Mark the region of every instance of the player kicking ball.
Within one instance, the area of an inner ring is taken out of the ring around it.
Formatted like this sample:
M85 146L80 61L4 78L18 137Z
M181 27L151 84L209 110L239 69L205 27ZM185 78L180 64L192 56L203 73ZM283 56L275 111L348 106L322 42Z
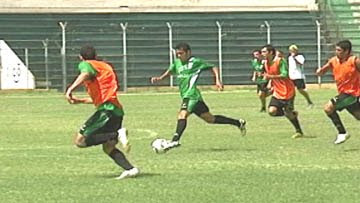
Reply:
M173 136L172 140L168 140L163 144L164 152L172 148L180 146L180 139L187 125L187 118L193 113L209 124L229 124L238 127L240 130L242 135L246 135L246 121L242 119L235 119L219 115L212 115L204 101L197 86L197 82L200 74L203 70L211 69L214 75L216 85L219 90L223 90L223 86L220 80L219 75L218 68L212 64L204 62L202 59L192 56L190 46L186 43L179 43L176 47L176 55L177 59L170 66L160 77L151 77L151 83L157 82L171 75L176 75L180 90L180 94L182 101L178 117L176 130Z
M337 42L335 52L336 56L332 57L327 63L316 71L317 75L321 76L327 71L331 69L333 73L337 88L339 94L333 98L325 105L324 110L327 115L331 120L338 131L338 134L333 144L340 144L345 142L350 136L346 131L338 114L337 111L341 111L345 109L353 116L358 120L360 120L360 61L358 57L351 55L352 46L351 42L348 40Z
M116 146L119 139L123 146L125 151L129 151L130 147L127 137L127 133L126 129L122 128L122 124L124 113L122 106L117 98L118 83L116 74L110 64L96 59L96 53L95 48L89 45L81 47L80 54L81 61L78 66L80 72L76 79L69 87L66 92L66 98L70 104L78 104L83 103L90 104L94 104L96 108L96 112L86 121L77 134L75 140L75 145L80 148L82 148L99 145L101 144L104 152L119 166L126 170L116 179L121 179L129 177L133 177L139 174L139 170L132 165L121 151ZM90 98L78 98L72 95L73 91L81 85L85 85Z

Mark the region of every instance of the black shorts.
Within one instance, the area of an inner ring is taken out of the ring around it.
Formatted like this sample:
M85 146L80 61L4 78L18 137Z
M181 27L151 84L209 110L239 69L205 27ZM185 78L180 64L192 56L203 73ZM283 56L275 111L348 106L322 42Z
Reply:
M298 89L305 89L306 87L305 80L303 79L294 79L296 80L292 80L294 84L297 88Z
M105 133L115 132L121 128L122 124L123 116L119 116L115 115L112 111L104 110L98 110L86 121L80 129L79 133L85 136L89 136L89 135Z
M182 103L181 106L181 110L186 110L190 112L190 113L194 113L198 116L202 115L201 114L209 112L209 108L208 107L205 103L206 102L199 100L195 102L197 103L191 103L195 101L194 100L190 100L185 98ZM188 106L192 106L191 108Z
M261 92L259 91L264 92L266 93L270 90L267 88L268 82L264 83L257 84L257 93Z
M273 96L272 96L269 104L269 108L271 106L277 107L278 111L284 113L284 111L293 111L294 109L294 97L288 100L278 99Z
M351 95L342 93L334 97L330 100L335 107L336 110L341 111L344 109L345 109L350 112L356 111L360 109L360 99L359 97L355 97Z

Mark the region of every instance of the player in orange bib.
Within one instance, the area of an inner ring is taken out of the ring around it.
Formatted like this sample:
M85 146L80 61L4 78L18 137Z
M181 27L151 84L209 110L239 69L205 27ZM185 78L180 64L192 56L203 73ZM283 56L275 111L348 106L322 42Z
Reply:
M304 136L298 120L298 113L294 109L294 104L295 88L293 82L289 79L288 74L288 69L286 61L281 57L277 57L275 49L272 45L265 45L261 50L262 55L266 61L265 66L266 73L264 75L265 79L268 79L272 85L273 89L273 94L269 104L269 108L268 111L271 116L286 116L295 128L296 132L292 137L295 138L299 138Z
M358 57L351 55L352 45L349 40L344 40L337 43L335 51L336 56L332 57L324 66L317 69L316 74L320 76L324 74L327 71L331 69L333 73L334 79L336 83L338 92L339 94L333 98L325 105L324 110L325 112L332 121L338 131L338 134L333 144L340 144L346 141L350 136L346 131L338 114L337 111L342 111L344 108L358 120L360 120L360 60Z
M86 121L77 134L75 140L75 145L81 148L98 145L102 144L103 151L114 160L114 162L125 170L117 179L122 179L128 177L136 176L139 172L139 170L130 164L123 153L116 147L118 140L122 143L125 151L129 148L126 132L122 127L122 123L124 114L123 108L117 98L118 82L116 74L110 64L96 59L96 51L92 46L86 45L80 49L80 57L81 61L78 66L80 73L75 80L69 87L66 92L66 98L70 104L89 103L93 103L96 108L96 112ZM85 85L90 98L78 98L72 95L73 91L82 84Z

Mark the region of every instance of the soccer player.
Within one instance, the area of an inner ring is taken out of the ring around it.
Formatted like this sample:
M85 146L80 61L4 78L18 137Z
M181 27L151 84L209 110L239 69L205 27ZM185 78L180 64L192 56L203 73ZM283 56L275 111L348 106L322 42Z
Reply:
M297 45L294 44L289 46L289 54L288 58L289 72L289 76L290 78L294 83L297 89L300 93L300 94L304 96L308 104L308 108L312 108L314 106L307 91L306 90L305 76L304 69L305 57L301 54L299 54Z
M239 128L243 136L246 132L245 124L246 126L246 121L242 119L237 120L237 119L230 118L220 115L212 115L204 101L197 86L197 81L201 72L207 69L211 69L215 77L216 86L221 90L224 89L219 77L218 68L212 64L204 62L202 59L192 56L190 46L186 43L179 43L176 47L176 54L177 58L161 76L151 78L151 82L154 83L163 79L172 74L177 76L177 81L179 86L182 103L178 114L177 127L172 139L168 141L165 147L165 151L175 147L180 146L180 139L187 125L187 119L190 114L194 113L199 117L208 123L213 124L228 124L233 125Z
M265 45L261 50L262 55L266 61L265 62L265 69L264 78L270 80L273 87L273 94L269 104L269 108L268 111L271 116L286 116L295 128L296 132L292 137L297 138L303 137L303 133L298 119L298 112L294 111L294 106L293 102L295 94L295 88L293 82L289 79L288 74L288 69L286 61L280 57L276 57L276 51L272 45Z
M265 71L262 61L261 51L260 50L256 50L254 51L253 52L253 58L251 61L251 66L253 70L253 72L252 81L256 83L257 85L257 93L259 97L261 103L261 107L260 112L266 112L266 97L269 96L269 89L267 88L268 82L268 80L265 80L263 76L263 74Z
M118 82L116 74L110 64L96 59L96 52L95 48L89 45L86 45L81 48L79 57L82 61L79 63L78 68L80 72L76 79L68 88L66 92L66 98L70 104L75 104L84 103L88 104L93 103L96 108L96 112L86 121L77 134L74 142L77 147L82 148L88 147L101 144L105 153L113 159L116 164L125 169L117 179L136 176L139 172L138 168L136 168L127 160L125 156L116 146L119 138L125 148L128 147L128 141L124 129L121 130L124 113L122 105L119 102L117 98ZM91 98L78 98L72 95L73 91L82 84L86 87L88 93Z
M338 134L333 144L340 144L346 141L350 136L346 131L338 114L337 111L341 111L345 109L358 120L360 120L360 60L358 57L351 55L352 45L349 40L344 40L337 43L335 51L336 56L332 57L325 65L317 69L316 73L320 76L324 74L327 71L331 69L333 73L334 79L337 85L338 95L333 98L325 105L324 110L327 115L331 120L337 129L338 130Z

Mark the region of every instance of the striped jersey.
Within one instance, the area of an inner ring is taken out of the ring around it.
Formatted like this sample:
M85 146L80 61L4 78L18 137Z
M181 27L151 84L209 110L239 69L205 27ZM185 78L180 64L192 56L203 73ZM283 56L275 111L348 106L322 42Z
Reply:
M168 70L169 70L171 74L176 76L178 85L179 85L180 95L182 99L187 98L191 100L202 100L202 97L197 87L197 82L201 71L214 67L214 65L213 64L204 62L202 59L195 57L190 57L187 62L183 62L179 59L176 59L170 66Z

